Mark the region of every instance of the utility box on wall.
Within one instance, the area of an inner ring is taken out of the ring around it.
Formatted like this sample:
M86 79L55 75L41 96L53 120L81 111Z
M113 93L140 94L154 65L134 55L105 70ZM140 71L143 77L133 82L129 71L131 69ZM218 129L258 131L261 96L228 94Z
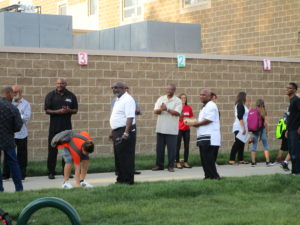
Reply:
M68 16L37 14L28 13L6 12L0 12L0 46L12 46L46 48L72 48L72 17Z

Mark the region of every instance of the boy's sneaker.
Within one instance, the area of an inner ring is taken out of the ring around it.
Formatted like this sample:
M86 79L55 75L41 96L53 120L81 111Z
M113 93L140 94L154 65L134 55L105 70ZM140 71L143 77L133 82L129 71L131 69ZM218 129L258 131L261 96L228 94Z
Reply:
M266 166L269 167L274 165L274 163L270 161L271 162L266 162Z
M256 166L256 162L252 162L251 165L251 167L255 167Z
M62 188L67 189L72 189L73 187L71 183L67 181L63 183Z
M282 161L281 166L284 171L289 171L290 170L288 166L288 163L284 162L283 163Z
M80 182L81 187L86 188L91 188L94 186L88 183L84 180Z

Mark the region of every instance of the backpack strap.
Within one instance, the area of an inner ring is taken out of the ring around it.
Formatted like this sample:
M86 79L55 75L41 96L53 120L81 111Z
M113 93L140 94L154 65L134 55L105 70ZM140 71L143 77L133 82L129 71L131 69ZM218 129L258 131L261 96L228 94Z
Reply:
M84 157L84 156L77 147L72 139L71 140L69 143L72 148L80 157L80 158ZM81 139L85 141L87 141L89 140L85 137L84 136L75 134L75 135L72 136L75 137L76 137Z
M73 137L76 137L81 139L85 141L88 141L89 139L81 135L74 134Z
M77 147L73 141L72 139L69 143L72 148L80 157L81 159L83 156L83 155Z

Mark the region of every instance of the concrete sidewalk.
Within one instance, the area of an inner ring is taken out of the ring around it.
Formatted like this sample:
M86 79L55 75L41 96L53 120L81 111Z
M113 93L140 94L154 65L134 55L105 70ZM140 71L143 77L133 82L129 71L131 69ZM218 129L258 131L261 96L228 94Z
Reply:
M204 175L202 167L194 167L190 169L175 169L175 173L171 173L166 169L163 171L159 171L143 170L141 175L135 175L135 181L138 182L167 181L174 180L203 179ZM291 173L283 171L279 164L270 167L266 167L265 163L258 163L256 167L251 167L250 164L244 165L233 166L229 165L221 165L216 167L221 177L239 177L257 175L282 174L286 174ZM56 176L56 180L49 180L47 176L41 177L29 177L23 182L24 190L36 190L52 188L61 188L63 181L63 176ZM115 183L116 179L115 174L112 172L108 173L88 174L86 180L88 182L96 187L103 186L107 186ZM14 185L11 179L8 181L3 182L5 190L5 192L14 192ZM74 184L74 179L70 179L71 183Z

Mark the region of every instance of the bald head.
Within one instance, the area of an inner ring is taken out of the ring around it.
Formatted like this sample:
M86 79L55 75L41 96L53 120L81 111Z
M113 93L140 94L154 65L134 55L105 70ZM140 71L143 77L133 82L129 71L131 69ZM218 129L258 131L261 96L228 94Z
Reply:
M211 100L211 94L210 90L206 89L202 89L200 92L200 98L201 102L205 104Z
M65 91L67 84L66 80L63 78L58 78L56 82L56 88L57 92L62 93Z
M13 91L12 87L8 86L4 86L1 90L2 97L6 98L10 101L12 101L13 97Z
M168 84L166 92L168 97L173 97L173 96L175 93L176 89L176 85L171 83L169 84Z
M19 101L22 97L22 93L23 87L20 85L13 85L12 87L14 96L14 100L17 102L19 102Z

